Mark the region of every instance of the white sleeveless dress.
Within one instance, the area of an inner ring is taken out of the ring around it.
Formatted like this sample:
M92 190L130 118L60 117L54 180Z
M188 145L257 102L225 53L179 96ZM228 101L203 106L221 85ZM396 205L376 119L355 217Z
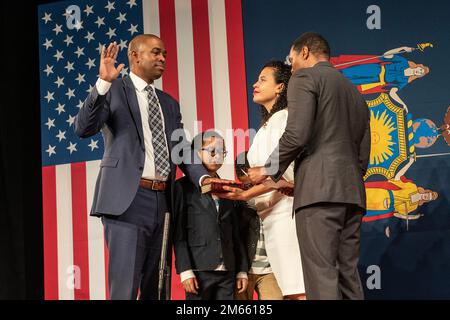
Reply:
M283 295L288 295L305 293L305 291L299 246L297 236L295 217L292 218L293 198L284 195L277 191L272 191L255 198L256 208L259 216L263 219L263 223L265 243L268 259ZM288 112L285 108L284 110L277 112L272 116L264 127L261 127L255 136L248 153L248 160L251 167L264 165L270 155L278 144L279 140L285 129L287 121ZM282 176L289 181L294 181L293 162Z

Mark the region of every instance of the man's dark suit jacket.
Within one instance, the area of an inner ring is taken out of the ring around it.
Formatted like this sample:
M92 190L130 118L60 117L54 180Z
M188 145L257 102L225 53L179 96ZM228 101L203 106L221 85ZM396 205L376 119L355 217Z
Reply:
M237 215L238 206L233 201L225 200L219 200L219 212L217 211L215 202L210 194L201 194L189 179L183 177L175 182L175 195L174 208L176 229L174 235L175 263L177 272L180 273L188 270L211 271L217 268L222 259L227 270L237 272L248 272L248 267L245 248L240 238Z
M114 80L107 94L100 96L95 86L87 98L75 119L75 131L77 135L83 138L89 137L101 131L103 135L105 148L103 158L100 165L100 171L96 183L91 215L99 216L103 214L112 215L120 215L129 207L137 192L144 167L145 151L142 121L148 121L148 119L141 119L140 111L135 88L130 78L126 78ZM168 141L169 155L178 141L171 141L171 136L174 130L183 128L179 104L172 97L160 90L156 91L164 117L165 133ZM189 164L181 163L180 168L198 186L200 178L208 173L201 164ZM171 172L169 180L171 187L171 192L167 193L173 200L173 186L176 174L176 165L171 160ZM184 139L179 149L190 150L190 143ZM191 154L184 154L185 160L191 158Z
M288 103L288 117L286 129L280 140L279 145L274 151L266 164L275 170L270 173L276 182L282 175L292 161L296 160L295 167L294 211L306 206L322 202L342 203L355 204L362 208L366 208L366 201L363 180L368 165L370 150L370 138L369 111L365 101L354 85L328 62L319 62L314 67L297 70L292 76L289 82L287 95Z

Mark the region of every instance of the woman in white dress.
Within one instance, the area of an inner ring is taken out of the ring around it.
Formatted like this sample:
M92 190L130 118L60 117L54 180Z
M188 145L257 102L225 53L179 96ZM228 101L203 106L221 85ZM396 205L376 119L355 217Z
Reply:
M285 195L265 185L261 184L244 191L236 188L226 187L231 193L227 194L228 198L247 201L254 198L258 214L263 222L265 245L269 261L283 295L288 299L305 299L305 291L300 253L296 230L295 217L292 218L293 198ZM288 115L286 95L288 82L291 75L290 67L279 61L271 61L265 65L259 75L258 80L254 85L253 101L261 106L262 112L262 125L256 135L248 152L248 160L251 167L264 165L267 159L277 145L285 129ZM293 162L282 177L291 183L294 179Z

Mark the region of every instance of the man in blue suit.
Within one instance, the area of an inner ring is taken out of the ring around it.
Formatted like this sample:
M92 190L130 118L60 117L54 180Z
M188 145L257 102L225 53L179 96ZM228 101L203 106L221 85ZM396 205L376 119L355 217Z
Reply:
M189 143L184 136L179 103L169 95L155 88L153 84L164 72L167 51L162 40L155 35L143 34L136 37L129 42L128 53L130 75L121 79L117 78L123 68L123 64L116 66L116 60L119 49L117 43L112 43L101 51L99 78L80 111L75 120L75 130L77 135L84 139L102 131L105 149L95 189L91 215L101 217L104 227L106 242L109 252L109 291L111 299L136 299L139 291L141 299L157 299L158 263L162 242L164 214L171 206L177 164L196 186L213 182L199 160L192 162ZM176 145L179 152L170 153ZM181 139L171 139L173 133Z

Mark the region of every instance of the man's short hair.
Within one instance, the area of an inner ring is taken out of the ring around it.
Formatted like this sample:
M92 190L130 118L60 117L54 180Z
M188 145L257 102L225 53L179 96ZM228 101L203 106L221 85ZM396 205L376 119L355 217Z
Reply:
M128 49L127 54L130 61L130 59L132 51L139 51L142 42L148 39L160 39L159 37L153 34L140 34L136 36L129 42L128 47Z
M299 37L293 42L292 47L297 53L300 52L303 47L307 47L311 53L317 56L324 56L329 58L331 54L329 45L327 40L321 35L317 33L313 32L306 32Z

